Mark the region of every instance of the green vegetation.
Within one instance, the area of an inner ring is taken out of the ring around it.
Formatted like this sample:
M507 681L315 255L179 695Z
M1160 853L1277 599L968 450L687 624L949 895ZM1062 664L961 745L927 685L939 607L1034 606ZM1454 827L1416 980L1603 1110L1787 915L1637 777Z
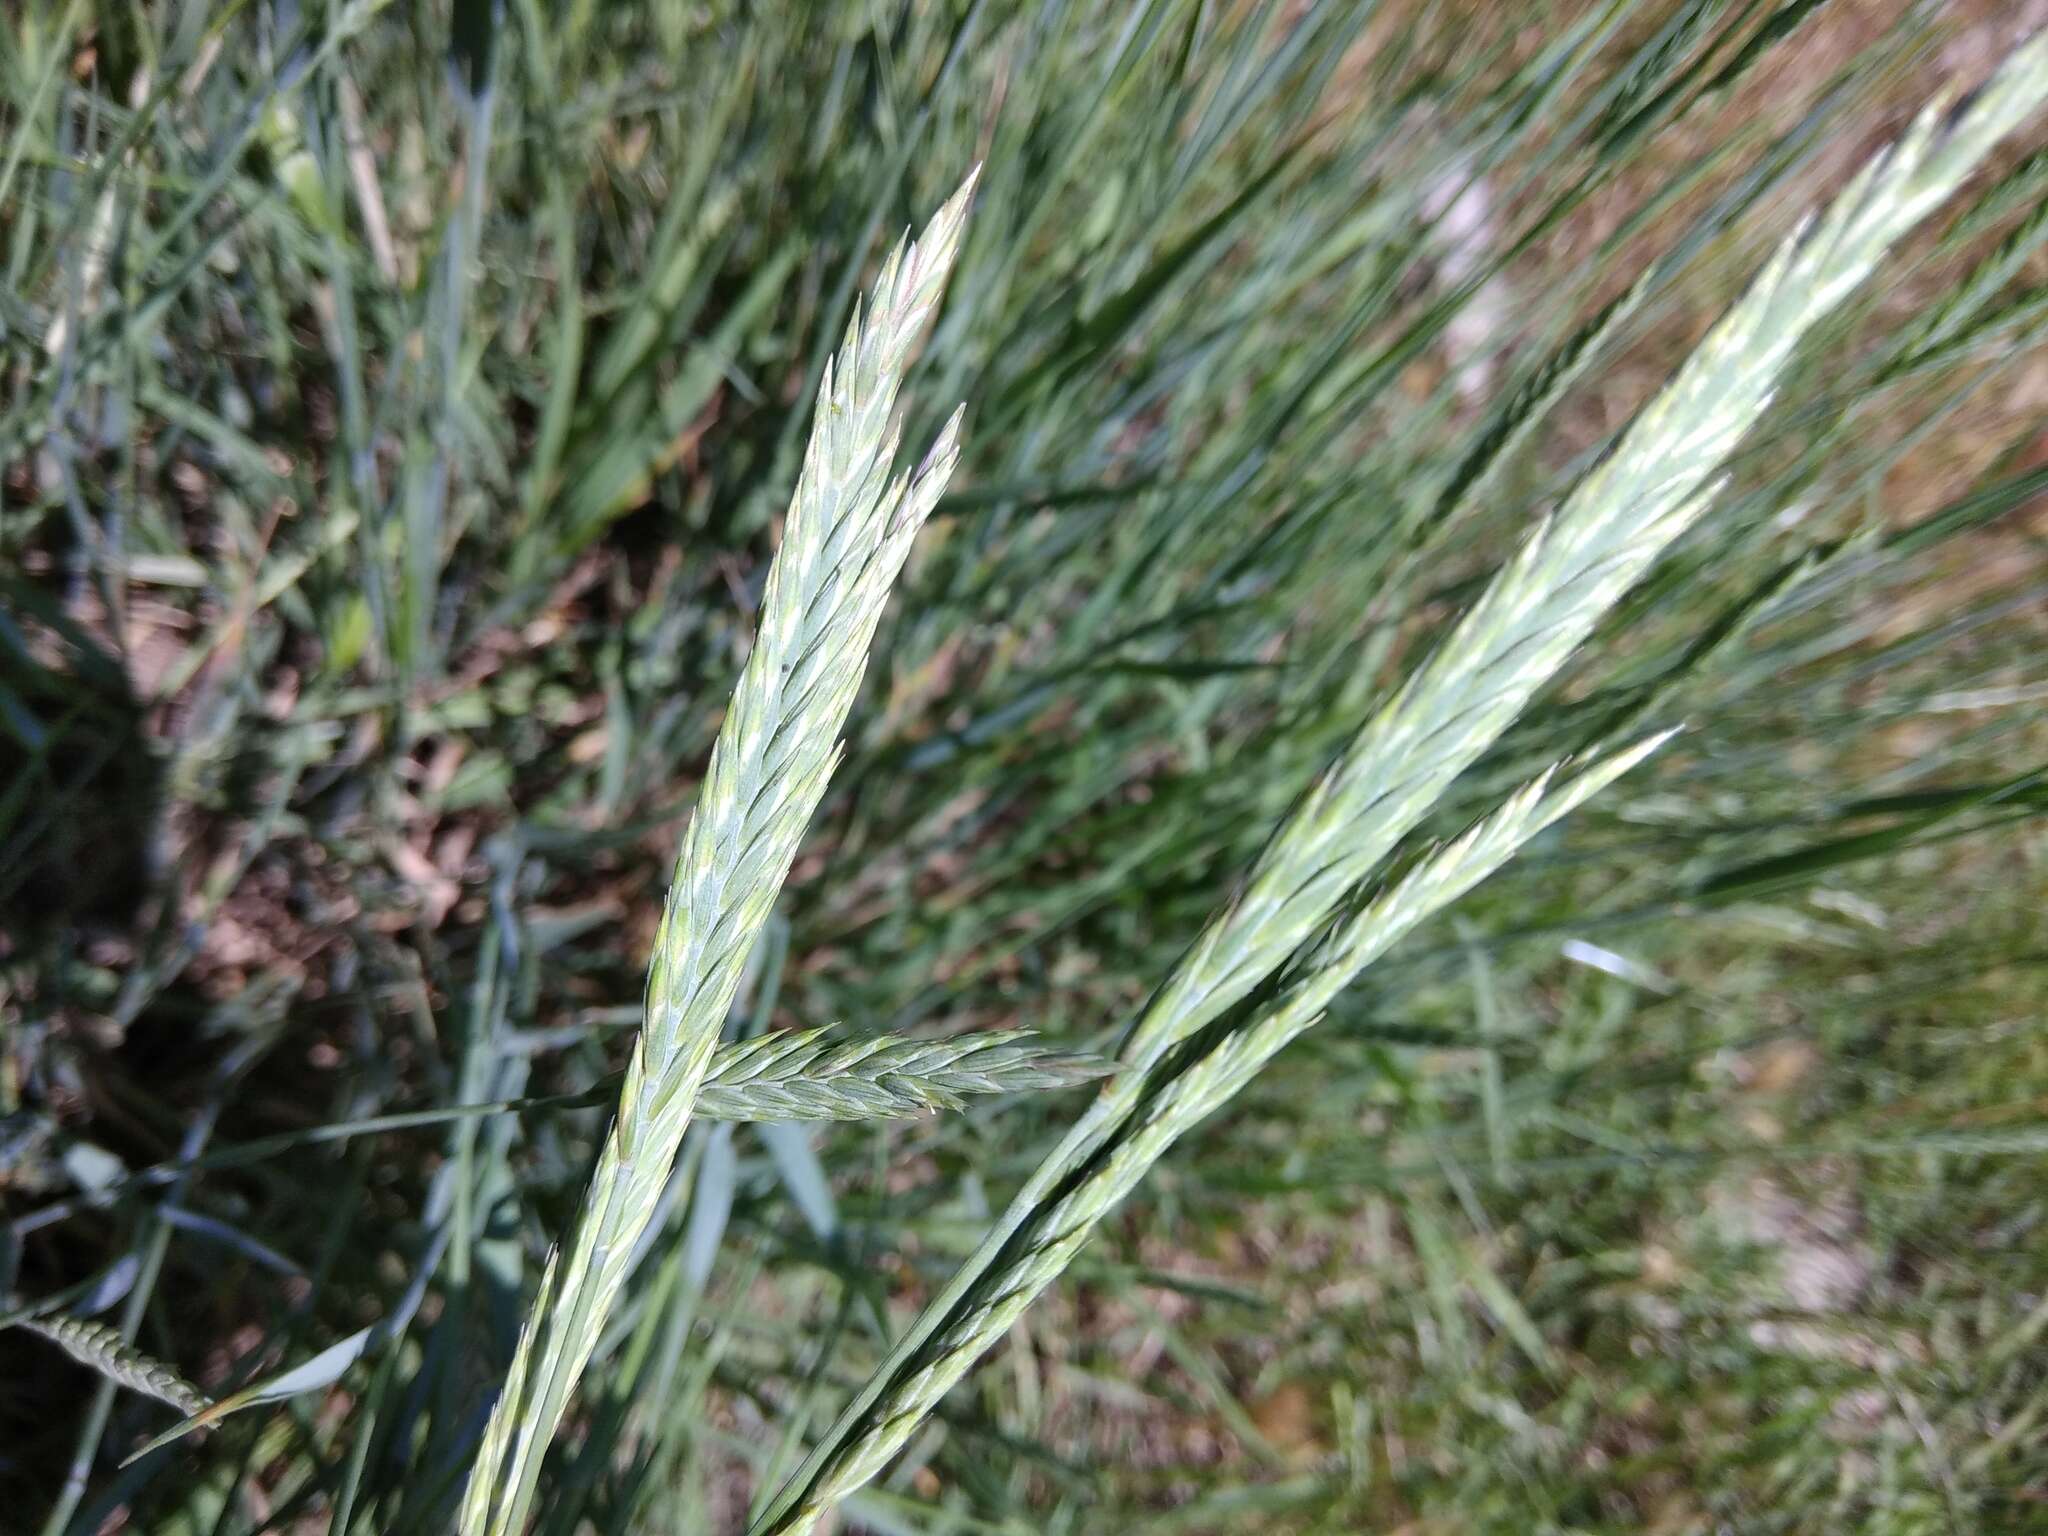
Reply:
M491 8L32 6L5 24L0 407L0 893L4 893L0 1498L41 1531L797 1531L825 1512L872 1531L2030 1530L2048 1521L2042 870L2041 379L2045 62L1994 10L1711 2L1512 10L1391 3ZM933 226L954 261L881 258L979 163L978 187Z

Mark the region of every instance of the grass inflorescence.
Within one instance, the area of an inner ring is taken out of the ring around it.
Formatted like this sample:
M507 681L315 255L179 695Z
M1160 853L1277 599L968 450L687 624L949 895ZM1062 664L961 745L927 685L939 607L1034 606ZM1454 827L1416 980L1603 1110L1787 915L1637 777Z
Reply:
M911 352L930 323L959 244L972 190L971 176L913 243L907 240L884 264L866 314L856 309L843 346L823 372L811 439L763 597L758 634L724 720L678 858L649 973L645 1017L576 1231L561 1254L552 1253L469 1481L459 1528L473 1535L524 1531L542 1456L611 1311L640 1237L655 1213L741 977L839 757L838 736L863 675L866 650L910 545L944 489L959 454L957 411L913 476L896 476L897 395Z

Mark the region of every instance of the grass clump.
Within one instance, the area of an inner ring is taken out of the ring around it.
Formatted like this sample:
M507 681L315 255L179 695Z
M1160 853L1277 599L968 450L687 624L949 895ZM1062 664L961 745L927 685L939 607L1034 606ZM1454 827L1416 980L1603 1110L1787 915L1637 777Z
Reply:
M805 12L733 7L33 7L0 29L0 1321L0 1502L45 1532L547 1532L847 1530L2019 1529L2045 1476L2039 1283L2041 780L2040 153L1995 139L2040 91L2040 47L1989 6L1208 4L993 3ZM172 1429L139 1380L197 1392ZM886 237L944 207L912 256Z

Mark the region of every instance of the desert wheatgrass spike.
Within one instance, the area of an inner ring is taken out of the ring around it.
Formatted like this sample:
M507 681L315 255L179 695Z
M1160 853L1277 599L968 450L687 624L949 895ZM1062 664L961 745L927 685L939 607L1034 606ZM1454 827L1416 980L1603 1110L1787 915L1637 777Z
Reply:
M166 1364L131 1346L118 1329L87 1319L65 1315L25 1318L16 1325L51 1342L73 1359L119 1385L169 1405L188 1416L202 1411L211 1404L206 1395Z
M1176 1141L1235 1096L1280 1049L1316 1023L1338 993L1409 931L1497 871L1522 845L1649 756L1673 734L1667 731L1599 761L1559 786L1557 767L1538 776L1464 834L1428 852L1326 930L1284 973L1269 999L1248 1004L1246 1022L1185 1061L1163 1060L1144 1073L1141 1106L1076 1177L1013 1233L1006 1261L909 1374L875 1408L876 1433L857 1440L855 1453L808 1493L808 1504L790 1510L777 1530L806 1531L835 1504L876 1475L935 1403L988 1347L1005 1335L1032 1300L1069 1265L1096 1228Z
M1136 1059L1152 1059L1229 1006L1303 939L1333 903L1418 823L1446 786L1491 744L1619 597L1710 501L1715 470L1764 410L1800 338L1866 277L1890 244L1927 214L2048 90L2048 56L2037 38L1957 116L1938 103L1926 110L1901 142L1866 166L1820 221L1788 239L1742 300L1705 339L1675 377L1523 547L1453 633L1360 733L1268 845L1236 901L1202 938L1139 1021L1130 1043Z
M650 965L645 1015L622 1085L616 1113L571 1240L551 1254L469 1478L459 1518L462 1536L502 1536L523 1531L542 1458L618 1295L638 1240L657 1206L745 965L838 758L837 739L861 678L874 629L911 541L937 501L957 458L957 411L914 476L892 480L898 387L955 258L972 188L972 176L912 243L901 244L884 264L865 312L857 311L821 383L812 429L781 542L767 578L756 641L737 684L682 844Z
M990 1295L1016 1294L1004 1276L1029 1261L1022 1230L1142 1115L1151 1070L1271 977L1438 802L1453 781L1493 743L1627 589L1712 500L1721 461L1763 414L1800 340L1870 274L1889 247L1947 197L1994 146L2048 99L2048 33L2018 47L1985 86L1959 103L1932 103L1897 143L1871 161L1825 211L1786 240L1739 301L1547 521L1541 523L1443 643L1372 718L1281 824L1244 882L1141 1011L1122 1049L1122 1069L1031 1177L985 1238L755 1521L754 1536L802 1530L884 1464L988 1340L966 1325Z
M1010 1257L968 1311L954 1320L919 1368L876 1406L879 1432L858 1442L858 1450L776 1529L807 1531L833 1505L877 1474L904 1439L974 1360L1009 1330L1032 1300L1068 1266L1100 1222L1127 1196L1171 1146L1239 1092L1280 1049L1316 1023L1339 992L1412 929L1494 873L1528 841L1655 752L1674 733L1665 732L1599 761L1559 786L1557 767L1537 777L1463 835L1427 853L1308 946L1265 1004L1250 1008L1247 1022L1188 1063L1154 1065L1141 1106L1082 1175L1032 1217L1013 1238Z
M958 1110L970 1096L1042 1091L1085 1082L1109 1070L1107 1061L1037 1046L1030 1030L993 1030L931 1040L892 1035L848 1040L819 1029L782 1032L719 1048L699 1092L696 1114L701 1119L736 1121L859 1120L912 1116L930 1110Z

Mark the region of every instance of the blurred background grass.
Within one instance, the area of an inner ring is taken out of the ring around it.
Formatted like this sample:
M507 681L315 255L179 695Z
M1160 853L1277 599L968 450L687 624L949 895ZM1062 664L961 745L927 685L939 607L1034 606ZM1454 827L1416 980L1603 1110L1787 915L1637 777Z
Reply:
M584 1090L621 1062L674 844L740 659L825 351L880 250L978 160L987 165L961 268L910 390L914 443L965 398L968 454L886 625L840 775L782 904L735 1027L1030 1028L1099 1049L1219 901L1274 819L1541 509L1640 404L1783 231L1945 80L1975 81L2036 16L2026 4L1747 0L1582 4L984 0L973 4L25 6L0 27L0 497L1 1304L96 1315L218 1396L310 1361L278 1403L119 1467L167 1418L19 1330L0 1331L0 1524L25 1531L430 1531L444 1524L538 1259L580 1197L601 1109L448 1117L450 1106ZM2013 149L1846 310L1738 460L1722 502L1480 770L1468 799L1618 729L1687 722L1685 739L1400 953L1167 1166L845 1523L876 1531L2048 1531L2048 1062L2043 975L2048 149ZM543 1531L731 1530L1076 1109L1056 1093L883 1127L697 1129L613 1344L545 1486Z

